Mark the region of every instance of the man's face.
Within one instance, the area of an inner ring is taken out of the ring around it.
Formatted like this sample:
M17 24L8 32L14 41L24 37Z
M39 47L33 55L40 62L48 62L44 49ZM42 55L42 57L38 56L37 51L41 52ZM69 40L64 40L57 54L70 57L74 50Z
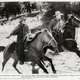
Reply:
M25 20L24 21L23 19L22 24L25 24Z
M56 15L56 19L59 20L61 19L61 15Z

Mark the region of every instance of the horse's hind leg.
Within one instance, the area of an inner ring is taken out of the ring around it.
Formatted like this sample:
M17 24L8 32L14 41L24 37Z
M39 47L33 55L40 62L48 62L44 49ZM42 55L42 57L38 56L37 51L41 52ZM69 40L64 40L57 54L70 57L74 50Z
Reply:
M22 74L16 67L18 63L18 59L15 59L13 65L14 69L20 74Z
M73 50L77 55L80 59L80 50L78 50L77 48Z
M10 58L11 55L7 55L5 54L3 58L2 67L2 72L4 69L5 65Z
M52 62L52 59L51 59L46 56L43 57L48 60L50 62L53 73L57 73L56 72L55 68Z
M46 73L48 73L48 71L47 70L41 62L40 60L36 60L37 63L40 68Z

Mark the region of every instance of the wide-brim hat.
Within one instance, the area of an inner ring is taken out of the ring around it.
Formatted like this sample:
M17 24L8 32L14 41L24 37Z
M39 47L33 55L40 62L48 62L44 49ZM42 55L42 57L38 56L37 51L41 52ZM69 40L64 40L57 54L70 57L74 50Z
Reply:
M55 14L53 16L61 15L65 15L59 11L55 11Z

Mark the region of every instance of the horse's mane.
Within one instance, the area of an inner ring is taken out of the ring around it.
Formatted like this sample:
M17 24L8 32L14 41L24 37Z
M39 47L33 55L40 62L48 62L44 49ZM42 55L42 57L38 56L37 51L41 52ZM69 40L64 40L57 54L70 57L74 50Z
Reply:
M27 42L30 43L34 41L43 31L49 31L45 28L41 30L37 32L36 31L36 36L30 41Z

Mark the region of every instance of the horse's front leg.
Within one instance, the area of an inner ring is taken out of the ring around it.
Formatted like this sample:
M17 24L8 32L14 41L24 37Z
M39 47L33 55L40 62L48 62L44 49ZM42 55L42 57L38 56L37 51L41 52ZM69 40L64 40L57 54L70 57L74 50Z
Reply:
M48 74L48 71L47 70L42 63L41 60L37 59L36 58L35 63L37 63L40 68L46 73Z
M55 68L52 62L52 59L51 59L46 56L43 57L48 60L50 62L53 73L57 73L56 72Z

